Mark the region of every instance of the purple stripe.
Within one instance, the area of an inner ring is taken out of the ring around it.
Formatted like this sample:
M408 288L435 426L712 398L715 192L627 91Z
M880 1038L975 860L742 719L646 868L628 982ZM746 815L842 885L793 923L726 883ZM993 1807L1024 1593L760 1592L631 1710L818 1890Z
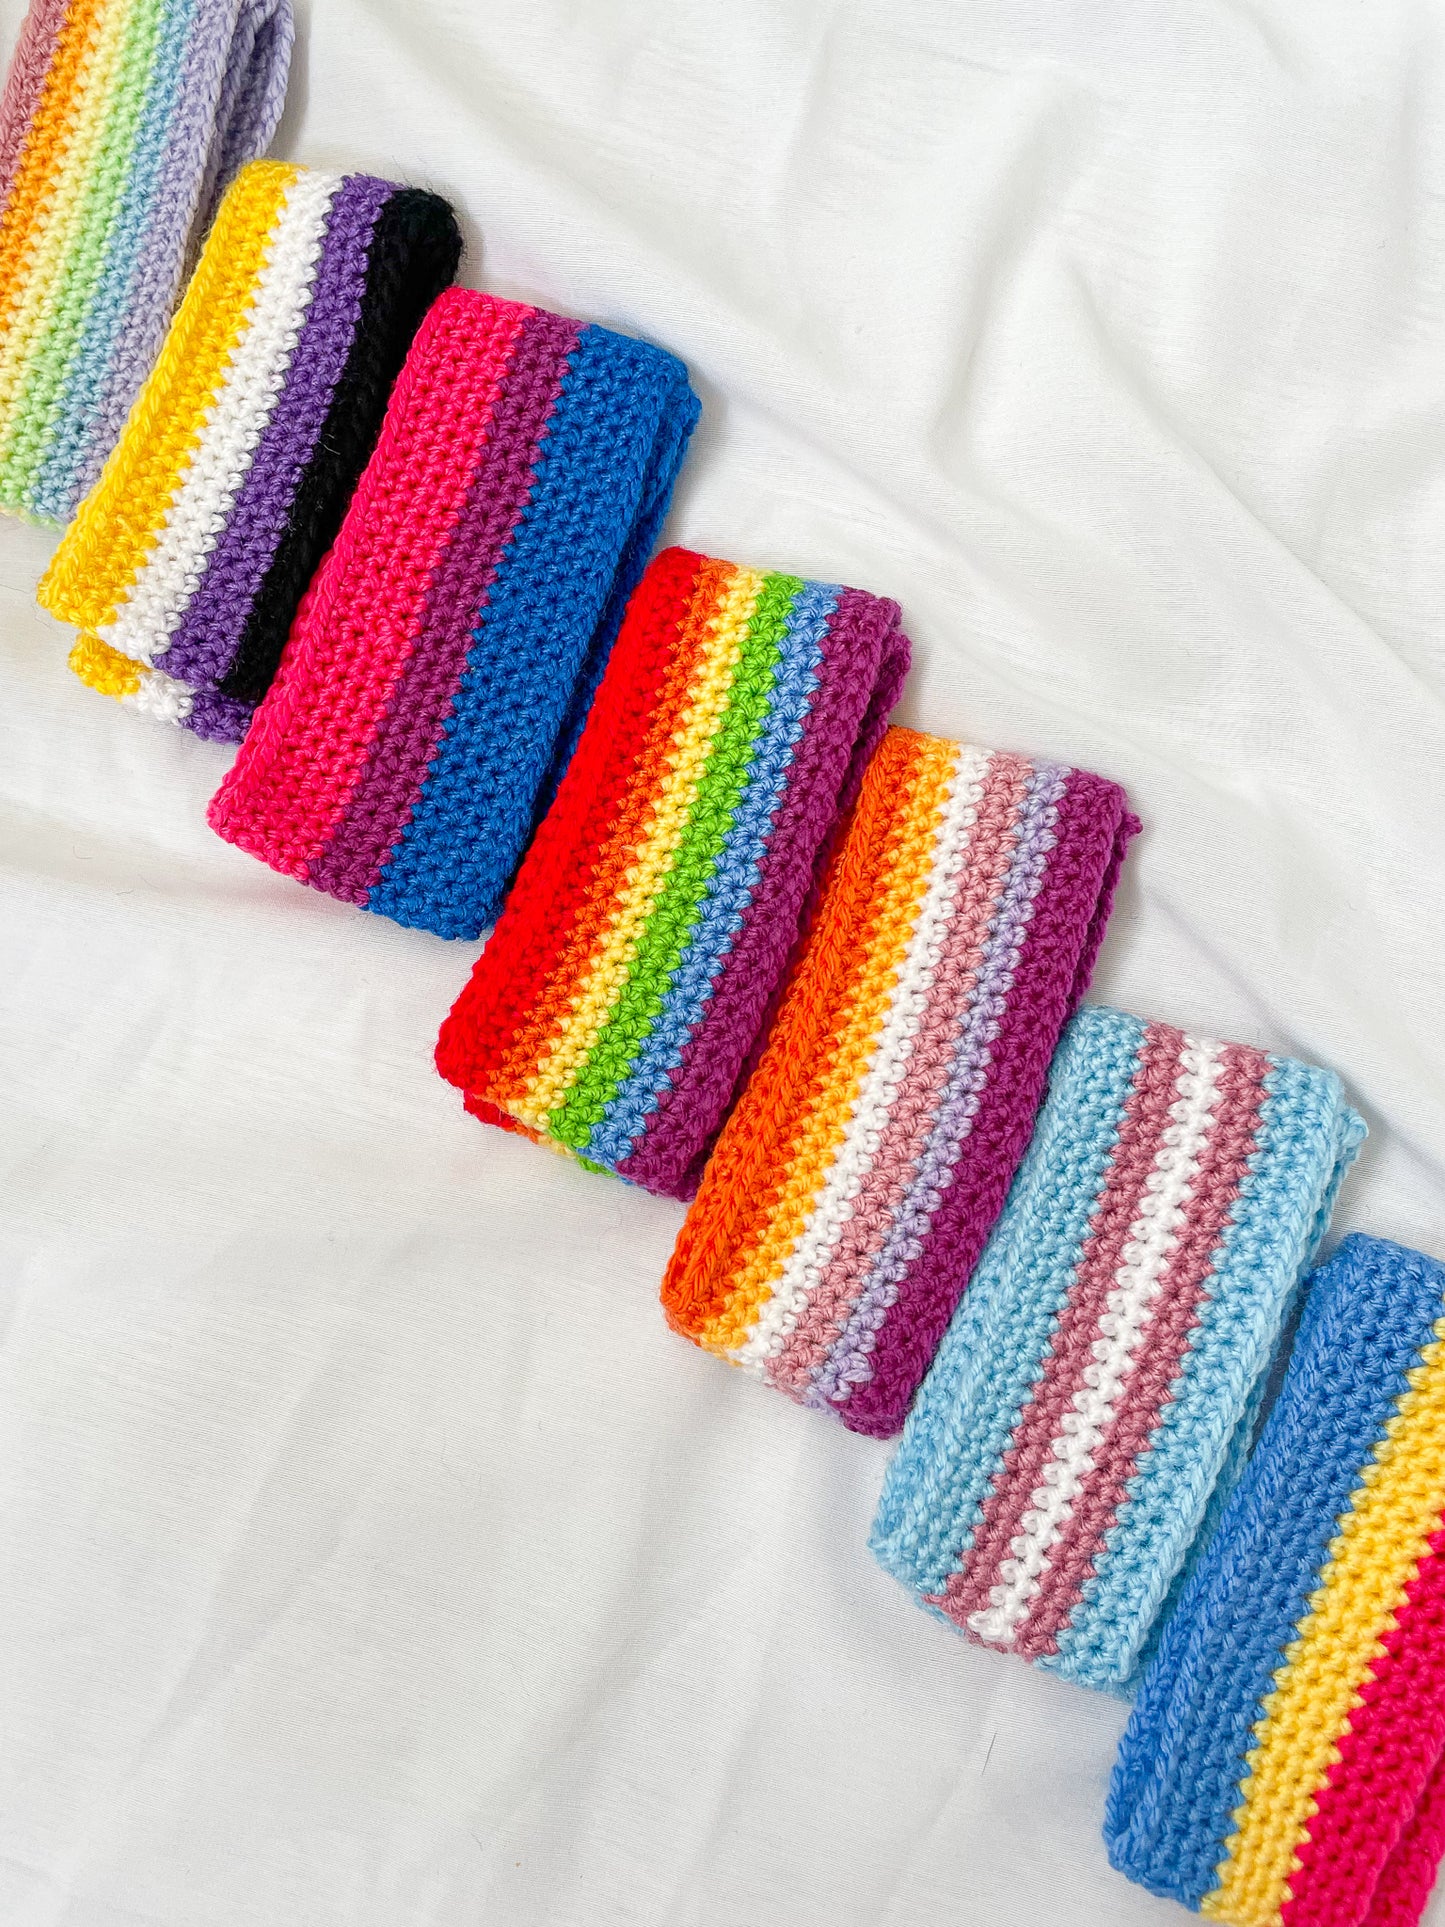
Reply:
M157 667L187 683L201 685L218 682L231 665L256 596L275 553L349 353L362 309L372 232L385 201L397 190L393 184L364 175L347 176L333 195L308 306L274 408L200 582L167 649L156 660Z
M752 1063L759 1040L775 1008L797 933L842 815L850 805L896 700L909 662L909 643L898 627L897 604L849 588L840 595L823 644L818 684L741 930L713 990L707 1019L689 1039L636 1148L614 1168L621 1175L652 1191L687 1199L695 1191L703 1164Z
M1010 996L1036 900L1044 884L1049 855L1055 846L1054 822L1067 771L1045 764L1031 773L1016 821L1014 845L992 917L975 984L958 1029L953 1060L929 1136L882 1245L861 1281L851 1312L825 1358L813 1372L804 1403L821 1410L840 1402L872 1376L871 1354L880 1331L958 1165L959 1156L983 1104L995 1043L1008 1013Z
M910 1255L892 1312L886 1316L871 1354L872 1377L834 1409L851 1429L884 1438L897 1432L994 1225L1030 1136L1054 1051L1075 997L1083 958L1096 943L1100 908L1117 872L1119 852L1132 827L1119 786L1088 772L1070 771L1054 820L1055 856L1033 911L1029 933L991 1052L992 1064L970 1133L953 1168L920 1253Z
M418 638L369 750L366 767L342 818L307 878L314 886L363 907L405 829L452 708L489 595L508 544L526 508L534 482L540 449L583 324L537 310L525 321L511 357L461 516L432 578Z
M197 736L211 741L238 744L244 739L254 714L253 706L212 689L194 691L191 707L184 720L184 726Z

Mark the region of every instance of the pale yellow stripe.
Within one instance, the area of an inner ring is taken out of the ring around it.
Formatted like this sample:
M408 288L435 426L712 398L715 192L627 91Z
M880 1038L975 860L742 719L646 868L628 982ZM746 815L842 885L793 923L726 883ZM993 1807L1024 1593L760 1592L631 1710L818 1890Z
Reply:
M249 321L253 294L265 265L270 234L298 169L290 163L256 162L244 169L225 197L199 263L155 367L134 403L124 432L61 543L36 593L42 606L85 631L110 625L153 545L201 439L201 433L236 346Z
M694 1336L702 1347L725 1355L743 1345L803 1232L846 1135L853 1110L898 987L909 944L932 873L939 831L960 752L959 744L921 737L912 778L915 786L902 833L890 853L888 876L875 921L876 941L868 947L824 1078L809 1088L808 1109L780 1183L768 1197L769 1222L747 1260L728 1283L726 1298Z
M505 1104L509 1112L539 1131L575 1081L624 987L649 915L684 835L765 578L759 571L738 569L709 624L707 655L666 758L667 773L659 787L656 812L618 899L613 921L580 980L578 990L539 1070L527 1080L525 1093Z
M1241 1927L1276 1927L1321 1788L1340 1756L1338 1745L1365 1679L1445 1509L1445 1323L1442 1319L1408 1382L1331 1545L1319 1585L1264 1703L1232 1833L1218 1871L1220 1884L1200 1903L1203 1915Z
M93 56L81 69L73 106L73 135L51 192L47 219L39 224L31 251L17 272L19 295L5 328L0 331L0 421L4 426L0 447L8 447L16 427L15 412L34 351L55 303L60 274L77 236L93 162L104 134L108 109L132 6L111 4L102 13Z

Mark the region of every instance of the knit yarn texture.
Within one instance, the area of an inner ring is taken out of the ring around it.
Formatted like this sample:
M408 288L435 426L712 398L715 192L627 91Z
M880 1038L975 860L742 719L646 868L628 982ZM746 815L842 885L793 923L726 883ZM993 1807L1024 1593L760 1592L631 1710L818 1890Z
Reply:
M1213 1043L1103 1007L1088 1007L1074 1019L1060 1047L1035 1135L999 1222L922 1388L884 1487L871 1544L877 1558L927 1606L972 1638L1102 1690L1127 1690L1208 1513L1237 1475L1284 1318L1325 1228L1340 1181L1364 1134L1335 1074L1237 1045Z
M636 591L572 764L522 868L501 920L441 1033L436 1062L479 1117L524 1131L661 1194L689 1196L775 1001L804 910L831 841L883 731L910 659L896 604L860 591L730 564L674 548L656 559Z
M95 489L84 501L39 588L40 603L81 631L70 662L83 681L135 708L217 740L240 741L275 672L299 599L339 528L349 498L377 439L390 391L427 308L455 274L462 244L454 215L440 197L363 175L336 175L263 160L244 169L228 192L165 344Z
M217 833L286 874L343 900L447 937L475 937L494 921L521 855L574 744L627 604L664 517L698 406L679 360L639 340L472 291L448 289L432 307L415 339L341 532L301 605L276 678L208 815Z
M1233 1927L1411 1927L1424 1910L1445 1843L1445 1264L1381 1240L1352 1235L1312 1282L1283 1386L1249 1465L1159 1642L1122 1742L1107 1805L1105 1835L1113 1864L1141 1884Z
M661 1295L670 1323L693 1341L858 1431L886 1437L898 1430L994 1222L1026 1146L1058 1036L1088 983L1128 839L1138 827L1118 786L1093 774L893 728L874 757L766 1046L709 1165L667 1271Z
M293 38L291 0L31 0L0 105L0 507L42 522L63 524L94 484L160 347L197 243L225 186L244 163L265 151L281 115Z

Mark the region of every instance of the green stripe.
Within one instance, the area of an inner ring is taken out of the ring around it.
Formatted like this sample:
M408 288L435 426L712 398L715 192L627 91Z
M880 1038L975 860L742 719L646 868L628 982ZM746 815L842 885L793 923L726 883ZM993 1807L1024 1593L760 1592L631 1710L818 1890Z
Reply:
M156 61L164 0L136 0L124 27L114 86L107 101L101 135L83 188L76 238L59 266L48 314L40 317L22 376L23 383L0 446L0 500L13 507L23 504L46 455L63 388L113 236L116 216L127 184Z
M744 637L739 658L683 835L646 921L621 994L571 1089L546 1121L550 1136L576 1150L585 1149L594 1126L601 1123L659 1015L674 975L686 953L755 759L757 742L766 725L792 604L805 585L799 577L768 573Z

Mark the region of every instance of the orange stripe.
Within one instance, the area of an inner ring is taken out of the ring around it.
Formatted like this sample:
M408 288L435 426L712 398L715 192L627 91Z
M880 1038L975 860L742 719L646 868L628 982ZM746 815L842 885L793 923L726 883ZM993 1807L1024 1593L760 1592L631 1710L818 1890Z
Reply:
M709 1349L732 1350L744 1337L798 1233L843 1131L863 1066L878 1034L930 867L915 860L922 843L931 851L957 746L896 728L889 731L867 771L849 828L830 872L812 931L784 998L766 1050L718 1144L673 1255L663 1286L663 1304L673 1326ZM828 1066L827 1083L819 1083L819 1064Z

